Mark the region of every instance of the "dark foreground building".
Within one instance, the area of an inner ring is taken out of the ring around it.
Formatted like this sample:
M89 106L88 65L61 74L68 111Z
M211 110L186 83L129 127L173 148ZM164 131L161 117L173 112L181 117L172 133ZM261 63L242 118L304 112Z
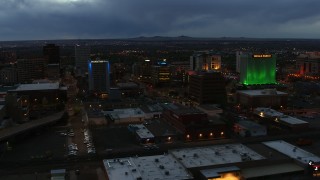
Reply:
M189 81L189 94L192 99L200 104L206 104L210 103L217 104L225 104L226 102L226 96L225 81L221 73L219 72L202 72L199 74L195 75L191 75Z

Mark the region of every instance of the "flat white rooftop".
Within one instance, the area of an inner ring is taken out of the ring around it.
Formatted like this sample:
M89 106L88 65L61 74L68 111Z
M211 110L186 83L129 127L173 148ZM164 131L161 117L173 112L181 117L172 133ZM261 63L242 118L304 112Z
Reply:
M52 90L59 89L59 84L58 82L56 83L46 83L30 84L23 84L19 85L15 90L12 91L24 91L41 90Z
M142 139L154 138L154 135L142 124L130 124L130 126L136 129L136 132L138 136Z
M278 119L281 121L285 122L285 123L294 125L301 124L308 124L308 122L304 121L294 117L290 116L282 116Z
M217 165L222 164L226 164L240 162L259 160L265 159L264 157L247 147L241 144L228 144L224 145L217 145L205 147L200 147L181 149L173 150L169 152L178 159L187 168L192 168L197 167Z
M279 141L273 141L263 142L263 144L284 154L301 162L306 164L309 163L310 160L315 162L319 162L320 160L320 158L317 156L313 154L295 146L282 140L277 140Z
M112 116L114 119L118 119L134 117L144 117L145 115L145 113L139 108L128 108L124 109L115 109L112 111L103 111L104 114L108 114Z
M259 107L257 108L256 108L254 112L262 117L279 117L284 115L284 114L275 110L270 108Z
M287 95L287 93L279 91L278 91L271 89L266 89L264 90L241 90L237 91L238 93L245 94L251 96L267 96L274 95L272 96L277 95Z
M185 169L171 154L167 154L165 155L161 155L138 157L132 157L117 159L113 159L103 160L104 166L106 170L109 180L121 180L123 179L128 180L137 180L137 178L141 178L143 180L176 180L189 179L193 179L192 175L187 171Z

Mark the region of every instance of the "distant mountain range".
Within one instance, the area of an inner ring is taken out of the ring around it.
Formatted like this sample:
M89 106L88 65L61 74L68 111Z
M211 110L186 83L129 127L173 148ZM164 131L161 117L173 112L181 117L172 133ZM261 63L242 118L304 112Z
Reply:
M106 45L119 44L119 42L176 42L195 42L208 41L206 42L213 41L211 42L218 41L276 41L283 42L287 41L298 42L304 41L305 42L309 41L310 42L320 42L320 39L310 39L288 38L258 38L236 37L221 37L211 38L199 37L179 36L175 37L161 36L155 36L151 37L139 36L141 37L129 38L105 39L68 39L62 40L64 39L58 40L33 40L11 41L0 41L0 48L4 47L8 47L39 46L43 46L41 45L52 43L60 45L66 45L68 46L77 44L100 45Z
M179 36L175 37L161 36L157 36L149 37L142 36L138 37L125 39L127 40L142 41L292 41L310 41L315 40L320 41L320 39L310 39L292 38L258 38L238 37L217 37L213 38L207 37L199 37Z

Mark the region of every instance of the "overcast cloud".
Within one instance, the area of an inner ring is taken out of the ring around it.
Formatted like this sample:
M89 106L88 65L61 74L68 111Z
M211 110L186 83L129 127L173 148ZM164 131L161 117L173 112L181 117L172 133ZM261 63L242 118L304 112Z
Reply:
M0 0L0 41L9 40L15 40L89 38L122 38L144 36L178 36L183 35L197 37L261 37L284 38L320 38L320 0L314 0L203 0Z

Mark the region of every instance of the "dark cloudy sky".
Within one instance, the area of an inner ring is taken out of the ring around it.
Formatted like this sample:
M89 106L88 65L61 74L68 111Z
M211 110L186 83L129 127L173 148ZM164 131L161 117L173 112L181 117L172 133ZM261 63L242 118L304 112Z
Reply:
M0 41L9 40L57 39L84 38L122 38L142 36L178 36L183 35L197 37L263 37L286 38L320 38L320 0L0 0Z

